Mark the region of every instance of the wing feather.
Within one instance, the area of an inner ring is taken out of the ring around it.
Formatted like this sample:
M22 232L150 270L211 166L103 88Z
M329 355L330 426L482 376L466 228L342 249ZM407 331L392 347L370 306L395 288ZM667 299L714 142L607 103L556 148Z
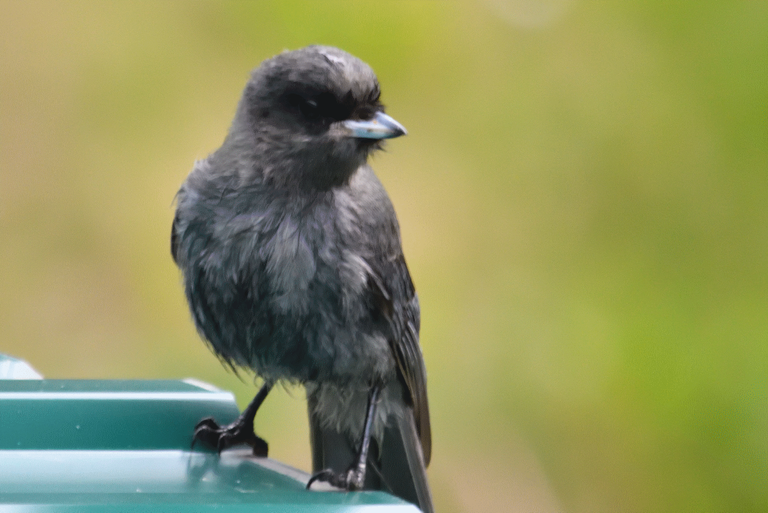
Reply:
M396 257L371 266L373 274L369 284L377 299L376 303L391 327L390 346L397 363L399 376L405 384L409 397L405 398L413 408L414 417L422 448L425 465L428 465L431 457L431 430L426 382L426 370L419 342L420 316L419 302L402 253Z

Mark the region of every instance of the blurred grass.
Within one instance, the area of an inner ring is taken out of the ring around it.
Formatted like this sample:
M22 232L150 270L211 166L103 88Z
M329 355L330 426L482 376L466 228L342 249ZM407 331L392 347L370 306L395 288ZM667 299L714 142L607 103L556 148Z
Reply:
M194 333L168 248L173 196L194 162L220 145L250 69L278 51L317 42L339 46L369 62L379 75L389 112L409 129L409 136L392 142L373 163L398 209L407 256L423 307L422 341L429 370L435 446L430 474L439 511L765 511L768 507L768 172L768 5L763 2L589 2L541 0L322 2L133 3L2 1L0 24L0 350L24 358L50 378L197 377L235 391L243 405L255 389L225 371ZM310 466L302 390L277 392L256 421L274 456L306 469Z

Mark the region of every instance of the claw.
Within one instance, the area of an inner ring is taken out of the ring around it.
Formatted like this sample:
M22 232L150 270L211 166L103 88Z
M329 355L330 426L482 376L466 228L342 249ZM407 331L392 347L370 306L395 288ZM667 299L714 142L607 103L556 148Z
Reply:
M199 439L204 444L210 447L215 447L219 453L230 447L243 444L252 447L254 456L265 457L268 455L268 443L254 434L252 427L240 419L229 425L221 426L211 418L205 418L198 423L195 427L192 443L192 448Z
M216 445L216 438L210 435L220 429L219 425L215 421L211 416L203 419L196 425L194 430L190 449L194 449L195 444L198 440L202 441L204 444L212 447Z
M335 475L331 469L326 469L321 471L320 471L311 476L305 488L308 490L312 487L311 486L315 481L328 482L332 479L334 475Z
M348 491L355 491L362 490L365 477L365 470L355 465L345 472L336 474L332 469L325 469L314 474L309 480L305 488L309 490L312 484L317 481L326 482L338 488L344 489Z

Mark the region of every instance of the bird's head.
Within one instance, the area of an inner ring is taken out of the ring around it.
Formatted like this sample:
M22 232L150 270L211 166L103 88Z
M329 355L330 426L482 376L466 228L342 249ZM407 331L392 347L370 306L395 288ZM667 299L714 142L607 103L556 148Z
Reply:
M252 144L267 177L279 183L320 189L342 184L362 165L373 150L380 148L382 139L397 137L406 133L405 128L385 113L380 100L380 88L373 70L366 64L352 55L333 47L311 46L295 51L285 52L265 61L253 71L242 97L230 136L236 133L240 145Z

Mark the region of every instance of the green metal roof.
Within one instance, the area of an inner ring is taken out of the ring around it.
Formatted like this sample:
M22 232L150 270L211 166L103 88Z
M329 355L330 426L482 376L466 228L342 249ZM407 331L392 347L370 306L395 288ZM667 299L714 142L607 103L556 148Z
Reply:
M414 506L382 492L343 492L329 488L307 491L304 486L310 475L270 459L253 457L248 449L231 449L219 454L190 448L192 427L203 417L212 416L224 424L237 418L238 410L232 394L195 381L85 380L54 380L34 379L25 369L17 374L25 379L6 379L11 373L2 374L3 366L21 369L24 363L3 356L0 360L0 507L1 511L46 512L80 511L91 512L133 511L180 512L196 511L251 512L380 512L418 513Z

